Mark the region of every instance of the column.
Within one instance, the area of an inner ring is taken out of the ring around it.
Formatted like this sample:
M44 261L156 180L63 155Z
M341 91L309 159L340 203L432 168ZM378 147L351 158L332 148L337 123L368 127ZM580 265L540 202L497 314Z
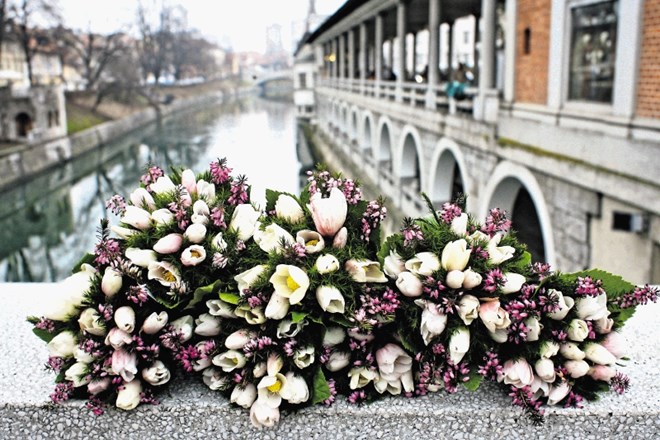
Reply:
M339 74L338 63L339 54L338 53L338 41L336 38L332 40L331 44L332 50L332 55L330 56L334 56L334 60L332 62L332 78L334 79L338 78Z
M339 52L338 56L339 66L339 73L338 77L343 80L346 76L346 42L345 35L341 34L338 38L338 42Z
M496 19L495 6L496 0L482 0L483 32L480 39L481 52L480 65L479 86L480 90L490 89L494 87L495 57L495 35Z
M474 81L480 81L480 76L481 64L482 60L481 55L477 47L477 42L482 43L483 41L483 36L480 31L480 15L475 15L474 39L473 50L473 69ZM483 12L483 0L482 1L482 14Z
M428 49L429 47L428 63L427 83L426 108L436 109L435 92L433 88L439 83L439 42L440 8L440 0L429 0L429 40Z
M355 36L355 29L350 29L347 34L348 42L348 67L347 78L351 79L355 79L355 61L356 57Z
M397 6L397 48L398 55L396 73L397 71L395 98L396 96L396 101L403 101L403 84L405 80L406 70L405 71L406 63L406 44L405 40L407 31L406 27L407 9L407 5L402 1L400 1Z
M417 34L413 33L412 56L411 55L412 60L412 64L411 73L413 77L417 72L416 68L417 62L416 43L417 45Z
M361 93L364 94L365 90L365 83L367 76L368 63L367 34L367 26L366 22L362 22L359 27L359 58L358 63Z
M448 75L448 81L452 81L453 69L453 60L454 56L453 52L453 42L454 26L454 22L449 22L448 37L448 42L447 40L448 48L448 71L447 69Z
M377 98L380 93L380 83L382 79L383 61L383 56L382 49L383 43L384 21L384 17L379 13L376 17L375 26L375 75L376 83L375 85L376 89L375 93Z
M513 102L515 98L515 72L516 52L517 4L517 0L506 0L505 9L506 18L505 25L505 57L504 100L507 102Z

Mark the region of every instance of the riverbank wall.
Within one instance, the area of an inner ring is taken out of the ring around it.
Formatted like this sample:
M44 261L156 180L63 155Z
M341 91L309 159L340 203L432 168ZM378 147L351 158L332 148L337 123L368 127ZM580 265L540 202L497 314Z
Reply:
M151 107L134 113L123 118L106 122L74 134L45 142L18 146L9 151L0 152L0 193L6 190L15 184L32 178L49 169L63 165L72 160L103 145L108 142L157 120L181 111L225 100L235 99L246 94L248 90L240 90L234 92L224 93L219 91L215 93L202 95L176 100L166 105L160 105L158 109Z

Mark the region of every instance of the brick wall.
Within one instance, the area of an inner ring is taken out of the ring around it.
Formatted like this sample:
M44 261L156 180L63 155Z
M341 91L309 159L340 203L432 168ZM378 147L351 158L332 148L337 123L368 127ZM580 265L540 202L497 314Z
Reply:
M648 118L660 119L660 0L646 0L644 7L642 45L640 59L640 67L638 87L637 116Z
M546 104L547 100L548 68L550 33L551 0L519 0L518 7L516 45L516 72L515 99L519 102ZM525 53L525 29L530 31L530 37L529 53Z

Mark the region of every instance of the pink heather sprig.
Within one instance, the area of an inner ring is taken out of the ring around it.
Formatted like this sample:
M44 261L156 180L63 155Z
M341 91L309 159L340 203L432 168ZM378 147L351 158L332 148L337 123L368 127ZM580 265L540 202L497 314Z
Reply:
M119 242L117 240L110 238L103 238L100 242L96 244L94 252L95 256L94 262L99 265L107 265L121 258L122 252Z
M174 352L179 351L183 343L185 338L182 332L178 330L172 325L168 325L163 333L159 336L162 346Z
M192 372L197 360L199 360L201 356L201 353L195 345L187 345L185 346L181 346L175 353L174 357L180 364L184 371L188 372Z
M160 402L154 397L153 392L151 389L144 389L140 394L140 403L143 404L147 404L158 405Z
M334 379L328 379L327 384L329 389L330 395L327 399L322 402L324 405L329 406L333 404L336 399L337 392L336 389L336 383Z
M512 222L506 218L506 212L501 210L498 208L492 208L490 212L480 230L491 237L492 237L499 232L506 232L510 229Z
M45 331L48 333L52 333L56 330L54 321L44 317L41 317L39 321L35 324L35 328Z
M424 238L420 226L414 223L411 217L406 217L403 221L403 228L400 230L404 238L404 246L407 247L414 243L423 241Z
M559 300L559 295L552 292L548 292L545 288L541 288L538 294L538 298L539 308L541 312L546 313L552 313L557 311L560 309Z
M64 364L64 359L60 357L52 356L50 356L45 366L46 369L49 370L53 371L55 374L59 374Z
M372 295L373 289L368 287L364 290L368 293L360 297L364 310L368 315L375 316L379 315L384 316L391 316L395 314L400 305L399 294L390 288L388 287L383 291L380 297Z
M243 347L243 351L246 357L251 357L255 355L258 351L262 351L267 348L277 346L277 343L270 338L266 336L256 338L252 339Z
M483 290L490 293L494 293L499 287L503 286L505 281L504 276L502 272L499 268L495 268L488 271L485 278L483 282Z
M367 396L365 391L363 390L358 390L353 392L349 395L347 399L349 403L354 404L359 404L366 401L367 400Z
M639 305L645 305L649 302L657 302L659 291L658 287L654 287L647 284L642 287L637 287L631 292L625 294L613 301L621 308L626 308L635 307Z
M235 244L235 251L240 253L241 252L247 248L247 247L244 241L239 239L238 239Z
M231 194L227 201L230 205L235 206L240 204L244 204L248 200L247 185L247 177L241 174L236 180L232 182L230 190Z
M215 269L222 269L226 267L229 261L229 258L221 253L217 252L216 251L213 255L212 260L212 267Z
M231 173L232 169L226 166L227 161L226 157L210 163L210 169L211 179L214 184L220 185L228 181Z
M130 286L126 294L126 298L130 301L139 306L141 306L148 301L149 295L149 291L146 285L137 285L135 286Z
M432 277L428 276L423 282L423 291L429 298L434 299L438 299L443 291L447 289L443 282Z
M200 359L206 359L210 358L215 351L216 351L217 345L215 341L216 340L208 340L201 344L201 346L197 348L200 352Z
M88 402L85 405L86 408L90 409L95 416L99 416L104 414L107 405L97 397L95 396L89 398Z
M605 291L602 286L602 280L594 280L590 276L585 277L578 277L577 282L577 286L574 293L578 296L585 296L596 297L606 292Z
M623 394L629 389L630 385L630 381L629 377L624 374L618 371L615 376L610 380L610 388L614 390L619 395Z
M141 337L134 335L133 338L133 342L135 346L135 351L140 354L140 356L144 361L150 362L158 358L160 351L160 346L157 344L146 345Z
M348 205L355 205L362 200L362 192L356 182L351 179L340 179L341 182L339 186L343 193L347 201Z
M551 264L546 263L536 262L531 265L531 269L534 274L538 276L539 280L543 280L552 274Z
M284 344L283 349L284 353L289 357L293 357L295 354L295 349L297 345L297 341L294 339L290 339Z
M351 179L347 179L332 176L330 172L326 170L322 171L308 171L307 185L311 196L320 191L323 196L328 196L333 187L341 190L345 197L348 204L351 205L355 205L362 200L362 192L357 183Z
M119 195L114 195L106 201L105 205L106 209L110 209L112 213L118 216L124 216L126 209L126 202L123 196Z
M489 254L487 250L482 248L481 246L476 246L478 247L473 248L471 253L473 261L474 260L488 260L489 258Z
M147 190L151 192L150 185L155 182L160 177L164 176L164 171L160 167L156 166L151 166L144 175L141 176L140 181L146 188Z
M65 401L69 399L73 392L74 388L73 383L69 381L56 384L53 393L49 396L52 401L57 404Z
M503 367L501 364L497 353L488 351L483 358L485 364L478 366L478 373L484 377L491 380L495 381L501 375Z
M225 220L225 214L224 207L218 206L219 207L214 207L211 211L210 217L213 224L215 226L222 229L226 229L227 227Z
M451 394L457 392L459 383L468 382L470 378L469 375L470 371L467 362L462 362L457 365L453 364L448 358L444 370L442 374L442 378L444 383L444 387L447 392Z
M415 395L422 396L427 394L429 386L433 383L434 371L430 363L431 362L423 362L419 364L419 369L418 378L416 384ZM417 355L417 360L421 359L421 353Z
M387 208L383 205L383 201L381 198L376 201L370 201L367 206L361 220L361 233L360 237L362 241L368 242L370 238L372 231L376 229L385 219L387 215Z
M438 212L439 216L443 223L447 224L451 224L454 218L458 217L462 214L462 210L457 204L447 202L443 204L440 211Z
M181 231L185 231L188 226L189 226L191 221L188 215L187 209L178 202L172 202L168 204L168 208L174 215L178 226Z
M512 403L513 405L522 407L526 414L535 426L543 424L543 412L540 408L543 402L534 399L531 387L527 386L519 388L512 386L509 395L512 399Z
M563 330L553 330L552 329L551 334L553 337L557 342L561 342L566 341L567 337L568 337L567 333Z
M580 395L572 391L571 391L567 397L566 401L564 405L565 408L575 407L576 408L582 408L581 402L582 403L584 399L582 395Z
M112 305L110 304L99 304L98 306L98 310L100 314L101 317L107 322L108 322L112 320L114 315L114 309Z
M101 343L91 338L81 339L81 341L79 344L79 348L90 355L95 358L102 358L104 354L106 347Z

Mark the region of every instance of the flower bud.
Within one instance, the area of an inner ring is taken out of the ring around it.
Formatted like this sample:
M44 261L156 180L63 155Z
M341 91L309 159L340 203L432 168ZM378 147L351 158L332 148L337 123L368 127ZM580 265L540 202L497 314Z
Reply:
M412 273L407 271L403 271L398 275L395 283L397 287L402 294L407 297L418 297L422 295L423 291L423 285L421 280L417 276Z
M348 235L347 228L343 226L335 236L333 240L332 247L336 248L337 249L342 249L346 246Z
M175 320L170 323L173 328L182 335L181 342L186 342L192 338L193 332L193 317L189 315L186 315Z
M538 360L535 364L534 368L538 376L544 381L549 383L553 383L555 381L556 375L553 361L547 358L543 358Z
M142 388L141 383L139 379L135 379L123 385L123 387L118 391L115 405L119 408L125 410L131 410L138 406L140 402L141 398Z
M323 345L330 347L335 346L342 343L345 339L346 335L345 331L340 327L328 327L324 335L323 341Z
M447 286L453 289L458 289L462 287L465 277L464 272L460 270L451 270L446 274L445 283Z
M459 327L451 336L449 340L449 357L454 365L458 365L461 361L469 349L470 343L470 330L466 327Z
M588 363L582 360L569 360L564 363L564 366L572 378L576 379L586 375L588 372L590 367Z
M183 235L175 233L171 233L163 237L156 242L152 249L160 254L169 254L176 253L180 249L183 242Z
M462 287L467 290L473 289L479 286L482 282L482 276L478 273L474 271L470 268L463 271L465 277L463 283Z
M155 206L155 202L153 198L149 192L144 188L141 187L136 189L130 194L129 198L132 204L137 207L147 209L150 211L154 210Z
M504 274L505 283L501 288L501 292L504 294L509 294L519 292L526 281L526 278L522 275L515 273L509 272Z
M389 255L384 259L383 268L384 273L390 278L396 279L399 274L405 270L405 266L404 262L399 254L394 251L390 250Z
M567 332L568 338L572 341L580 342L585 340L589 334L589 330L588 326L586 322L580 319L573 319L570 323L568 327Z
M584 349L585 357L589 360L597 364L602 365L611 365L616 364L617 358L604 347L602 345L595 343L588 343Z
M203 336L209 337L218 335L220 332L220 319L208 313L204 313L199 316L195 321L195 326L194 333Z
M228 336L225 340L225 347L231 350L242 350L245 345L256 335L245 328L234 332Z
M244 388L237 384L232 391L230 398L231 403L234 403L244 408L250 408L256 399L257 395L257 391L255 385L251 383L247 383Z
M344 313L345 305L345 301L340 291L335 286L319 286L316 291L316 298L321 308L328 313Z
M200 223L194 223L187 227L184 236L189 242L196 244L202 243L206 237L207 229L205 225Z
M73 382L73 386L77 388L86 385L91 381L91 377L88 373L88 364L80 362L76 362L70 367L66 370L64 376L65 380Z
M287 221L291 223L297 223L304 219L304 212L301 206L294 198L289 195L284 194L280 194L275 204L275 209L276 217Z
M122 306L116 310L114 316L114 320L118 328L128 333L132 333L135 328L135 313L133 309L129 306Z
M162 208L164 209L159 209L151 213L151 218L153 222L156 226L165 226L171 224L175 219L174 214L168 209Z
M565 358L571 360L581 360L585 358L585 353L581 350L579 348L577 344L570 342L565 342L560 345L559 353Z
M180 259L181 263L185 266L196 266L201 263L206 259L206 251L204 247L200 245L191 245L182 251Z
M171 376L170 371L161 360L155 360L151 366L142 370L142 376L145 381L153 386L159 386L164 384L169 381Z
M77 345L77 341L74 334L70 331L66 330L56 335L47 345L49 356L54 357L59 357L63 358L72 357Z
M334 351L330 355L326 364L327 369L332 372L336 372L346 367L350 364L351 354L347 352Z
M117 293L121 290L123 281L121 273L108 266L105 270L102 278L101 287L102 292L104 293L106 297L111 298Z
M449 242L442 251L441 260L442 266L446 271L458 270L463 271L468 263L472 249L467 249L467 241L463 239Z
M329 254L325 254L318 257L316 261L315 266L317 270L320 274L327 274L335 271L339 269L340 265L338 259L333 255Z
M151 214L147 211L143 209L139 208L135 206L128 205L123 216L121 217L120 221L133 227L140 230L145 231L151 228L152 224L151 219Z
M264 314L266 318L276 320L280 320L284 318L288 312L289 308L289 300L281 295L277 293L273 293L266 307Z
M141 330L146 334L150 334L150 335L158 333L168 322L168 315L166 311L163 311L159 313L154 312L149 315L145 320L142 326Z
M86 308L80 315L78 321L80 328L82 332L97 336L101 336L105 335L106 331L105 323L102 321L100 316L97 310L93 308Z

